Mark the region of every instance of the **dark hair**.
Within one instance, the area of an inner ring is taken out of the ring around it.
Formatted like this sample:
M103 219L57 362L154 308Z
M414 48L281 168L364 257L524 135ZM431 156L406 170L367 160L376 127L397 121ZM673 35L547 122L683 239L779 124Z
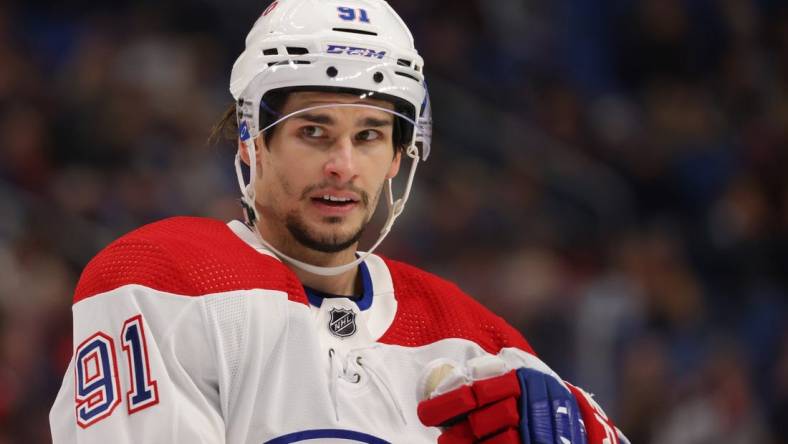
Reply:
M233 101L223 113L221 117L212 129L209 138L209 144L213 145L222 141L229 141L235 143L238 139L238 118L237 114L236 103ZM290 91L282 90L274 90L267 93L261 101L261 109L259 127L264 128L271 124L278 118ZM276 128L275 126L264 134L264 140L267 146Z
M281 111L290 93L300 91L315 91L315 87L295 87L272 90L266 93L261 101L259 128L264 128L274 122L281 117ZM236 108L236 104L232 103L224 112L219 120L212 129L209 138L209 144L213 145L222 141L236 142L238 138L238 120ZM413 125L395 116L393 128L393 141L395 149L404 152L412 137ZM395 111L405 115L414 116L413 106L399 99L389 96L380 98L394 102ZM355 90L332 88L329 92L335 92L358 95L364 94ZM264 134L264 140L267 146L277 127L273 127Z
M236 116L236 107L235 103L231 103L223 113L218 121L214 125L211 130L208 140L208 144L212 146L224 141L236 142L238 135L238 126Z

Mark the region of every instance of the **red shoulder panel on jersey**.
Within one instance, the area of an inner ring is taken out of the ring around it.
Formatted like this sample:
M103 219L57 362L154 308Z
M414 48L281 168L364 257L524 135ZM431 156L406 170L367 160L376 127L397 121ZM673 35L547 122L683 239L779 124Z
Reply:
M296 275L278 260L257 252L234 234L225 223L212 219L188 217L175 217L150 224L133 231L113 242L98 254L85 268L75 291L74 303L98 294L126 285L135 284L166 292L187 296L197 296L228 291L259 288L286 291L291 300L308 304L303 288Z
M386 263L391 273L398 306L395 320L379 342L414 347L426 345L443 339L456 338L467 339L478 344L489 353L497 354L502 348L513 347L534 354L532 348L518 331L463 292L454 284L429 273L403 263L386 259Z

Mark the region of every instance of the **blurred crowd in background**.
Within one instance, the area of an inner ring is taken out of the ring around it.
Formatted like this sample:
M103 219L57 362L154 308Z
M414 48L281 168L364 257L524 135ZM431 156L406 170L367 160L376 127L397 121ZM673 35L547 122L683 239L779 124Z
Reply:
M381 252L446 276L519 328L544 360L566 378L591 391L635 444L788 443L788 4L779 0L390 0L411 28L425 60L435 116L433 155L419 169L413 197ZM200 215L227 220L240 218L230 144L208 145L210 129L230 102L228 74L248 29L268 3L236 0L72 2L0 2L0 443L50 443L47 415L71 355L71 293L86 262L111 240L136 227L171 215Z

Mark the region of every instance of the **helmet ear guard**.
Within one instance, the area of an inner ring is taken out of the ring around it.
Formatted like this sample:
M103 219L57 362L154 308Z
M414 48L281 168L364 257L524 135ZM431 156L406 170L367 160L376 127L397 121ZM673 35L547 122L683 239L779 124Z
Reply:
M250 136L247 123L239 118L238 127L238 138L239 148L234 160L236 175L241 192L240 202L242 206L246 224L252 226L256 224L258 217L255 205L255 191L253 185L256 172L256 156L254 140ZM250 181L247 185L243 175L241 150L245 150L249 159L248 164Z
M230 89L236 99L240 149L246 150L249 156L249 183L244 179L240 154L236 155L235 164L245 217L249 225L255 226L260 220L255 203L254 184L256 173L255 138L262 133L266 142L276 125L304 109L282 117L281 110L289 93L300 91L321 91L357 95L361 102L365 99L386 100L394 105L394 111L362 103L322 105L311 109L339 106L380 109L394 115L394 147L402 147L411 164L402 196L395 200L391 179L386 180L385 188L388 216L377 240L371 248L352 262L338 267L320 267L305 263L280 252L262 237L257 229L253 230L261 243L282 259L303 270L320 275L336 275L354 268L378 247L403 211L409 196L418 162L429 156L432 130L431 108L423 74L423 61L414 48L411 34L400 18L384 0L346 0L341 8L323 0L277 0L255 23L246 40L246 48L233 66ZM349 10L356 11L367 20L350 20Z
M431 150L432 132L433 124L431 104L427 87L425 81L425 93L424 98L417 121L415 144L420 150L422 154L422 160L426 161L429 156Z

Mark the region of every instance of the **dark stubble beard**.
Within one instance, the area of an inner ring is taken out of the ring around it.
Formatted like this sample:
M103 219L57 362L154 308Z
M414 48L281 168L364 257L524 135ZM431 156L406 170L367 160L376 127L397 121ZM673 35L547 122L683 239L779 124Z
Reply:
M292 214L287 216L286 221L286 227L295 240L302 245L313 250L325 253L337 253L345 250L355 244L360 239L367 224L365 221L353 235L345 239L341 239L336 235L331 235L319 237L313 233L311 233L300 218ZM336 224L340 222L341 218L327 218L323 221L332 224Z
M303 246L313 250L325 253L337 253L345 250L357 243L361 237L366 227L369 222L369 218L363 221L353 235L343 239L336 235L319 236L309 230L309 229L298 215L290 213L285 217L285 225L291 235L297 242ZM368 194L360 190L357 190L361 196L361 202L364 208L369 208L370 202ZM338 224L342 222L342 218L336 217L323 218L323 222L329 224ZM373 207L377 205L378 199L382 190L382 185L372 203ZM310 187L302 193L304 197L311 191L313 187Z

